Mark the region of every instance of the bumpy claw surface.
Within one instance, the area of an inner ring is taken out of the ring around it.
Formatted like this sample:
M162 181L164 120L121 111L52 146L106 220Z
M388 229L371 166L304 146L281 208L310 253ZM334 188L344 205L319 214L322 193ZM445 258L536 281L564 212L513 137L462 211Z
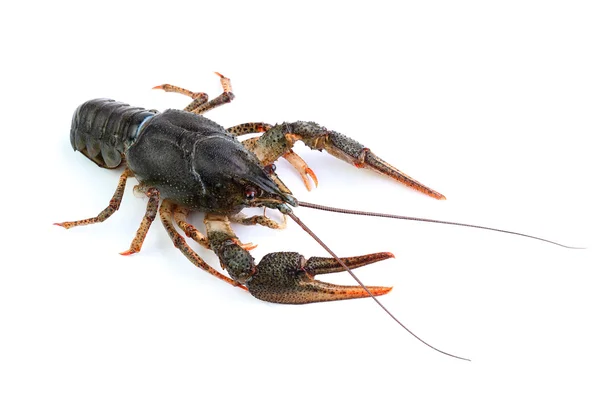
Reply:
M301 140L313 149L326 151L337 158L361 168L367 168L387 176L399 182L436 199L445 199L445 196L421 183L397 169L377 156L368 148L353 139L335 131L329 131L322 127L312 122L297 122L293 124L293 133L297 135L297 139Z
M360 168L367 168L387 176L399 182L436 199L446 199L443 195L419 182L378 157L368 148L351 138L337 132L329 130L313 122L296 121L298 122L280 124L273 127L258 138L252 138L245 142L245 146L257 156L264 166L272 163L282 156L287 158L301 174L308 189L307 174L311 176L316 181L316 177L304 168L305 162L292 157L291 161L289 155L293 145L297 141L301 141L313 150L325 151L339 159Z
M293 304L300 304L367 297L370 295L360 286L337 285L319 281L314 279L315 275L345 271L333 258L312 257L307 260L300 254L292 252L267 253L258 265L255 273L246 285L252 295L262 300L278 303ZM367 255L355 257L342 258L345 264L351 269L394 257L392 253L375 253ZM376 296L388 293L392 287L367 286L372 294Z

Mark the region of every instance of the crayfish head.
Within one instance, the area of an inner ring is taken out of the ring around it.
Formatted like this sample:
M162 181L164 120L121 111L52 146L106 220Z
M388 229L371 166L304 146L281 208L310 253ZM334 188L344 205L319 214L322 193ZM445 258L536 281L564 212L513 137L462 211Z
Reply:
M195 143L192 162L194 175L202 181L199 198L208 206L198 208L208 212L225 214L236 213L247 207L265 207L276 208L278 204L289 204L293 206L297 206L297 201L275 175L273 167L267 168L262 165L255 154L244 148L242 144L228 137L216 135L207 139L201 140Z
M295 207L299 204L290 191L279 179L274 172L273 166L263 167L253 153L246 154L246 148L239 152L230 152L230 157L227 163L221 164L221 171L228 175L234 187L235 194L233 194L237 203L246 207L265 207L277 209L280 205L285 204Z

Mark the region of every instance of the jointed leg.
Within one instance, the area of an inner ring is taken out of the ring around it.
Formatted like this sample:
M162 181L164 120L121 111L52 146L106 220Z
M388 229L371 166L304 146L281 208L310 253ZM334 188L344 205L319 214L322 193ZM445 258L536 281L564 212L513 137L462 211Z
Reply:
M187 217L190 211L182 206L176 205L174 209L174 219L178 226L186 235L206 249L210 249L208 239L199 231L191 224L186 221Z
M161 89L167 92L172 92L182 94L195 100L198 99L203 99L203 103L204 102L208 101L208 94L201 92L193 92L189 90L173 85L168 84L158 85L152 89Z
M231 102L235 97L232 91L230 79L219 73L215 72L220 77L221 85L223 89L223 93L217 97L209 101L208 100L208 94L201 92L193 92L183 88L168 84L160 85L153 88L156 89L161 89L166 91L179 93L187 96L193 98L193 101L183 109L186 111L198 114L202 114L221 105Z
M149 229L156 216L158 208L160 195L158 189L154 188L150 188L145 192L149 199L148 200L146 212L134 238L128 250L120 253L122 255L130 255L139 252Z
M233 279L241 284L246 284L256 272L256 266L253 258L248 251L241 243L231 228L227 217L218 215L207 214L204 220L208 238L211 248L219 258L222 265Z
M296 170L300 175L308 191L312 190L311 189L311 185L309 180L309 176L313 181L316 188L318 185L318 180L315 173L313 171L301 157L291 149L287 152L283 156Z
M309 177L314 181L315 187L318 186L318 180L316 175L303 159L290 148L287 152L282 155L296 170L300 175L308 191L312 190L310 185ZM264 123L245 123L229 128L228 132L232 133L236 136L253 133L265 132L273 128L272 126ZM259 159L265 159L270 160L271 158L264 155L264 142L259 141L260 137L254 137L243 141L242 143L246 148L259 156Z
M159 211L161 220L164 226L176 247L196 266L206 271L212 275L234 286L247 290L246 288L233 280L214 269L200 258L197 253L192 250L181 235L177 232L173 224L173 212L176 206L176 205L166 200L164 200L161 205Z
M224 104L230 103L235 97L232 91L230 79L218 73L216 73L220 78L221 84L223 89L223 93L217 97L205 103L197 105L193 105L195 100L184 110L194 113L198 114L202 114L208 111Z
M181 87L169 84L164 84L153 87L153 89L160 89L166 92L170 92L182 94L189 97L193 99L192 103L191 103L183 110L190 111L195 108L208 102L209 97L207 93L201 92L193 92L187 89L181 88Z
M120 176L117 188L107 207L95 217L76 221L59 223L55 223L55 225L61 226L67 229L74 227L102 222L111 216L119 208L124 192L126 186L127 178L133 176L132 172L128 169L126 169Z
M247 134L266 132L274 127L272 125L260 122L257 123L251 122L249 123L245 123L234 126L227 129L227 131L235 136L239 136Z
M271 229L284 229L287 224L286 216L283 214L283 222L278 222L268 217L259 215L252 216L248 217L242 213L240 213L234 216L229 217L229 221L240 224L245 225L261 225L267 227Z

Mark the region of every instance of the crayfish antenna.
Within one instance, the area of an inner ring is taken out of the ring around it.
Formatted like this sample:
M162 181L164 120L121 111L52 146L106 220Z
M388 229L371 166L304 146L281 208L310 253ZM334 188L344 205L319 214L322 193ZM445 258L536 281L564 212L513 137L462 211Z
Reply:
M367 216L414 221L442 224L460 226L481 229L520 236L530 238L566 248L573 249L584 249L586 248L570 246L542 238L522 233L478 225L447 221L424 218L405 216L375 212L362 211L345 209L321 205L300 201L298 201L298 205L302 207L311 208L324 211L334 212L346 214Z
M385 307L377 297L380 293L375 294L365 285L362 282L346 264L321 240L295 215L291 209L280 210L288 215L305 231L318 243L342 266L345 271L349 273L352 277L368 295L370 297L378 304L381 309L385 312L395 321L410 334L425 345L438 352L451 357L467 361L472 361L469 359L454 355L441 350L431 345L423 340L409 329Z

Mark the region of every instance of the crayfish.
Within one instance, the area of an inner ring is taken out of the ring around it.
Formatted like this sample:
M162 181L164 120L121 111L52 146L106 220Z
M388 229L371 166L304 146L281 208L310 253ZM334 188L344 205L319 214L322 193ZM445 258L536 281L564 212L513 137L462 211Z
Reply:
M218 73L224 93L211 100L206 93L190 91L167 83L154 88L190 96L193 100L183 111L170 109L161 113L108 99L91 100L79 106L74 113L70 135L71 146L102 168L124 167L115 192L107 207L94 218L56 224L66 228L103 222L118 209L129 177L135 177L139 182L134 191L147 195L149 199L145 214L129 249L121 254L130 255L140 251L145 237L157 213L174 244L193 264L230 285L247 291L258 299L278 303L297 304L371 297L393 318L404 327L375 297L390 292L391 287L365 286L356 278L351 269L390 258L392 253L378 253L353 257L339 258L298 219L291 208L303 206L341 212L444 223L448 222L346 210L300 202L277 176L273 162L283 157L292 164L308 188L310 179L317 183L316 176L303 159L291 149L298 140L312 149L326 152L357 167L371 169L436 199L446 199L443 195L418 182L378 157L368 148L344 135L311 122L297 122L274 125L260 122L245 123L226 129L201 115L205 112L232 101L234 97L229 79ZM332 258L312 257L307 259L295 252L279 252L267 254L257 265L249 251L254 247L240 241L231 227L231 222L277 229L285 226L285 216L292 218L331 254ZM201 246L215 252L229 277L209 265L191 248L175 226ZM335 285L314 279L315 275L348 271L360 285L355 286ZM283 213L283 224L264 215L247 216L242 213L243 208L271 208ZM205 235L187 221L188 214L194 211L204 212ZM257 133L261 136L239 141L237 137ZM449 223L492 230L496 229L457 223ZM516 232L501 231L526 236Z

